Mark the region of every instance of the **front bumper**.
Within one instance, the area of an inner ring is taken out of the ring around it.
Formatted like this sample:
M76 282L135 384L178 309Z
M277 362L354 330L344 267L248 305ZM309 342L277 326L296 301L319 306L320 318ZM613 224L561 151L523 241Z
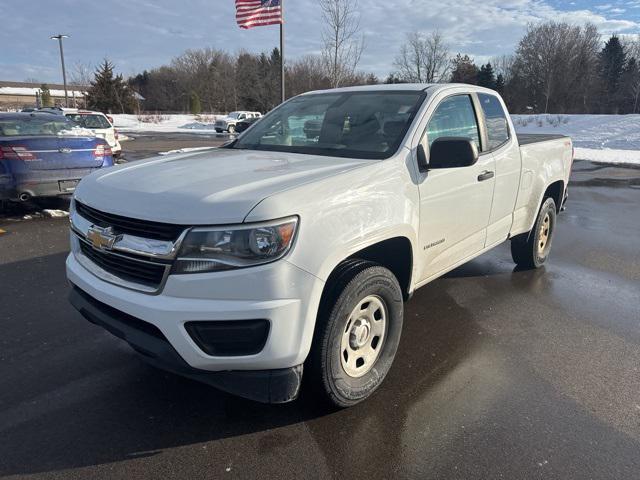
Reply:
M261 266L223 272L180 275L169 275L161 291L156 295L135 291L103 281L83 267L76 258L77 253L71 253L66 261L67 275L71 283L99 302L154 326L160 331L180 357L192 368L208 371L243 370L267 370L289 368L302 364L305 360L310 348L316 316L324 282L284 260ZM269 334L262 350L255 354L243 356L211 356L201 350L185 328L187 322L252 320L265 319L270 322Z
M299 365L289 368L255 371L240 371L208 372L196 369L187 364L158 329L151 326L147 323L98 301L74 285L69 298L71 304L89 321L104 328L116 336L124 340L141 355L143 360L158 368L208 384L230 393L264 403L283 403L291 401L297 397L301 383L303 366Z

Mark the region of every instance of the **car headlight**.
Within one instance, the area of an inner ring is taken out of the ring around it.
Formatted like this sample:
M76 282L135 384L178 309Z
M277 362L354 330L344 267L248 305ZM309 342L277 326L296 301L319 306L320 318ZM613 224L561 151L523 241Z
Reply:
M250 267L275 261L283 257L290 249L294 239L298 223L298 217L291 217L265 223L231 226L227 227L195 228L188 233L182 244L176 261L173 268L173 273L179 274L211 272Z

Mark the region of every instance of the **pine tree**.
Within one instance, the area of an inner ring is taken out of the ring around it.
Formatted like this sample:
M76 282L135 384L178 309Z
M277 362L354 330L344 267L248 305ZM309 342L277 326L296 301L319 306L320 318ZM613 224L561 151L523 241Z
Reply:
M618 113L620 98L620 84L626 63L626 53L624 47L617 36L613 35L606 43L599 55L600 78L602 83L604 107L605 113Z
M486 65L482 65L479 72L477 76L477 84L480 86L492 89L496 89L496 79L494 71L491 63L487 63Z
M200 114L202 110L201 105L200 99L198 95L195 91L192 91L189 97L189 103L190 113L194 115L196 115Z
M497 75L495 85L495 90L502 95L504 93L505 87L505 81L504 77L501 73Z
M87 94L87 104L90 108L107 113L117 112L122 113L132 113L135 107L135 99L131 90L124 81L122 75L113 76L114 65L106 59L103 63L99 66Z
M47 85L48 84L42 84L40 88L41 106L44 107L51 107L53 106L53 102L51 96L50 91Z
M456 57L452 61L452 66L451 83L457 83L476 84L479 71L473 60L467 55L462 56L459 52Z

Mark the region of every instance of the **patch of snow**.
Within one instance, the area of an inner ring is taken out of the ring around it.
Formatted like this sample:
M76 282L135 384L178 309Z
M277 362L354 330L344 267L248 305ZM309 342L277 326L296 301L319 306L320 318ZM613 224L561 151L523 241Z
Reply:
M208 146L204 147L190 147L173 150L157 153L160 155L167 155L185 153L212 149L218 147L212 146Z
M627 164L640 165L640 150L603 149L592 149L575 147L575 158L579 160L586 160L599 163L618 164Z
M607 148L625 150L640 150L640 115L552 115L513 115L512 119L517 133L542 133L567 135L571 137L576 147L599 149Z
M166 115L162 114L154 115L152 114L148 115L113 114L114 125L119 131L126 132L158 132L171 133L184 132L186 129L193 133L215 133L214 122L223 116L211 115L190 115L184 114Z
M576 148L576 159L586 160L603 163L632 164L640 164L640 115L567 115L542 114L538 115L511 115L517 133L562 134L571 137Z
M67 211L55 209L45 209L42 211L45 216L52 218L62 218L67 217L69 216L69 212Z

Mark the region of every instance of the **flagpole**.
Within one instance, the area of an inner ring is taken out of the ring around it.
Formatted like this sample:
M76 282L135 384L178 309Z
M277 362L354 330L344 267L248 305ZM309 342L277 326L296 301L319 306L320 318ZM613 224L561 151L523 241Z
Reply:
M282 19L280 25L280 44L281 66L281 102L285 102L285 77L284 44L284 0L280 0L281 10Z

